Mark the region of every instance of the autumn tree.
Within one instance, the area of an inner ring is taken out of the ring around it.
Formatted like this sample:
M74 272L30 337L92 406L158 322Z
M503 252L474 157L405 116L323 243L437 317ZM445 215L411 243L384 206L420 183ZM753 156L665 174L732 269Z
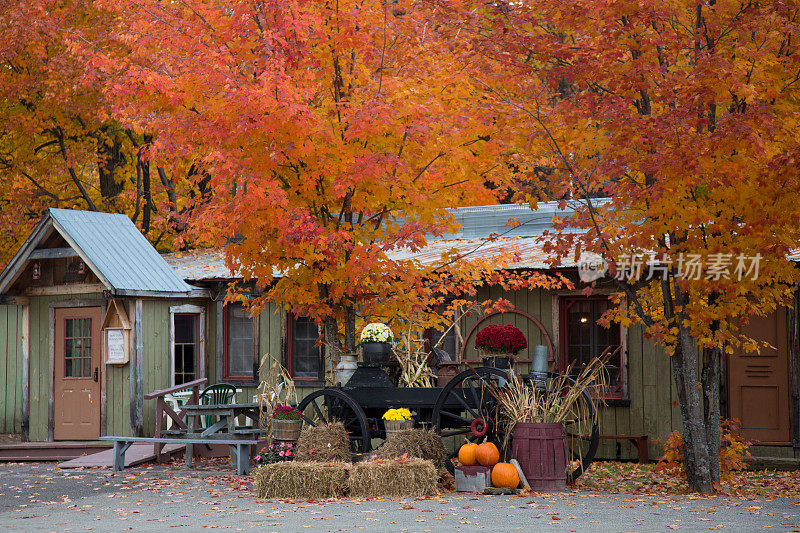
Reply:
M504 176L492 174L496 157L492 124L472 119L480 102L469 79L450 60L449 46L408 2L206 1L165 2L116 0L96 3L116 14L115 36L131 51L121 55L112 46L99 53L86 46L94 64L110 78L107 95L114 98L114 114L126 128L156 132L155 157L176 153L197 160L207 176L212 198L196 221L198 234L211 244L224 245L228 264L265 290L256 305L267 299L318 319L335 362L340 353L356 350L356 318L389 317L418 311L456 285L494 277L494 268L513 257L513 249L502 257L458 256L450 253L426 263L390 252L419 250L430 238L455 228L454 217L445 208L495 202L492 190Z
M127 213L153 243L165 246L183 227L191 193L185 175L190 172L192 162L177 158L157 162L150 158L151 133L124 128L109 115L108 101L104 95L105 79L72 50L76 42L109 43L105 33L112 23L110 15L87 0L10 0L0 4L0 176L4 185L0 191L0 229L4 252L0 256L0 265L6 260L48 207L73 208Z
M752 314L765 315L784 304L798 275L786 255L797 246L800 215L798 188L798 92L800 84L800 56L797 43L799 5L795 2L759 3L717 0L690 2L612 2L544 0L540 2L436 3L441 24L462 41L462 58L470 64L477 83L482 83L493 108L505 116L509 156L529 169L543 165L551 170L544 178L557 198L578 208L574 216L560 222L562 228L581 227L585 233L560 235L554 252L560 256L590 251L600 254L619 278L620 304L613 317L625 324L642 323L648 335L664 344L672 359L673 377L680 399L688 481L694 490L709 494L718 478L720 357L738 348L755 351L760 345L742 335L740 327ZM599 195L612 198L607 204L591 200ZM647 262L658 266L650 277Z

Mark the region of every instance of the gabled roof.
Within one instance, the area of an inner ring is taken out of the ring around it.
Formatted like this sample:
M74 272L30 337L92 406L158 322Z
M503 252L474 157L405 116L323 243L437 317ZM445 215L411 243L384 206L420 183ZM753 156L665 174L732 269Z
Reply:
M141 233L126 215L50 208L0 276L0 294L5 294L25 267L32 253L40 243L55 231L61 236L95 274L112 294L119 296L187 296L193 289L172 269Z

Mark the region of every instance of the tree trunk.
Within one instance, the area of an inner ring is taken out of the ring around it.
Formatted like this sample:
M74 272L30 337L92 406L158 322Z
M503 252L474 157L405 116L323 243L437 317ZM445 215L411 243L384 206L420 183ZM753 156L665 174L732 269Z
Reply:
M704 348L703 353L702 388L704 397L704 422L706 427L712 482L719 482L719 466L720 432L719 426L720 414L720 368L721 352L719 348Z
M126 163L126 158L122 149L123 147L121 139L117 136L115 132L109 132L107 128L101 128L97 142L98 168L100 191L103 198L108 199L115 197L122 192L124 183L122 181L116 182L116 171Z
M679 348L676 349L673 370L680 402L683 422L684 462L688 482L691 489L702 494L709 494L713 493L711 470L711 464L703 405L700 392L700 384L697 367L697 348L694 339L685 327L679 326Z

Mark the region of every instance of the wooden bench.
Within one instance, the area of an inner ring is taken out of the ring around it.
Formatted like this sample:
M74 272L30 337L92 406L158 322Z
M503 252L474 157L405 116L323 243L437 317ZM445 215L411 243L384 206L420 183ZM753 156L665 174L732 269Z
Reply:
M113 471L120 471L124 470L126 450L135 442L187 444L185 455L187 466L191 466L193 459L193 444L226 444L230 446L231 464L236 466L238 475L245 475L249 473L250 465L251 446L257 446L264 439L222 438L177 438L161 437L157 438L145 437L103 436L98 440L105 441L110 441L114 442L113 455Z
M627 440L637 448L638 456L638 463L645 464L649 462L649 453L648 449L649 439L648 435L599 435L599 439L620 440Z

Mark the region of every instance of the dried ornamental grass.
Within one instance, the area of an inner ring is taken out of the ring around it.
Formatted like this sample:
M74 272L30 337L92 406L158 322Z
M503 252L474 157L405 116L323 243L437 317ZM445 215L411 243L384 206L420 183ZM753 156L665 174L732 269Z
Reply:
M391 459L405 455L412 457L431 461L437 469L443 468L448 454L441 437L433 431L420 429L410 429L400 431L394 434L381 446L376 451L375 456L379 459Z
M329 424L315 427L307 427L302 430L296 446L295 455L295 461L308 461L325 463L332 462L350 462L352 458L348 434L342 422L334 422Z
M255 474L255 484L258 497L269 499L279 498L302 499L317 499L343 497L347 489L348 470L352 466L348 463L303 463L296 461L269 464L258 468Z
M438 472L431 461L414 458L399 458L384 461L380 460L358 463L352 467L348 481L349 493L350 497L411 497L428 496L437 494Z

